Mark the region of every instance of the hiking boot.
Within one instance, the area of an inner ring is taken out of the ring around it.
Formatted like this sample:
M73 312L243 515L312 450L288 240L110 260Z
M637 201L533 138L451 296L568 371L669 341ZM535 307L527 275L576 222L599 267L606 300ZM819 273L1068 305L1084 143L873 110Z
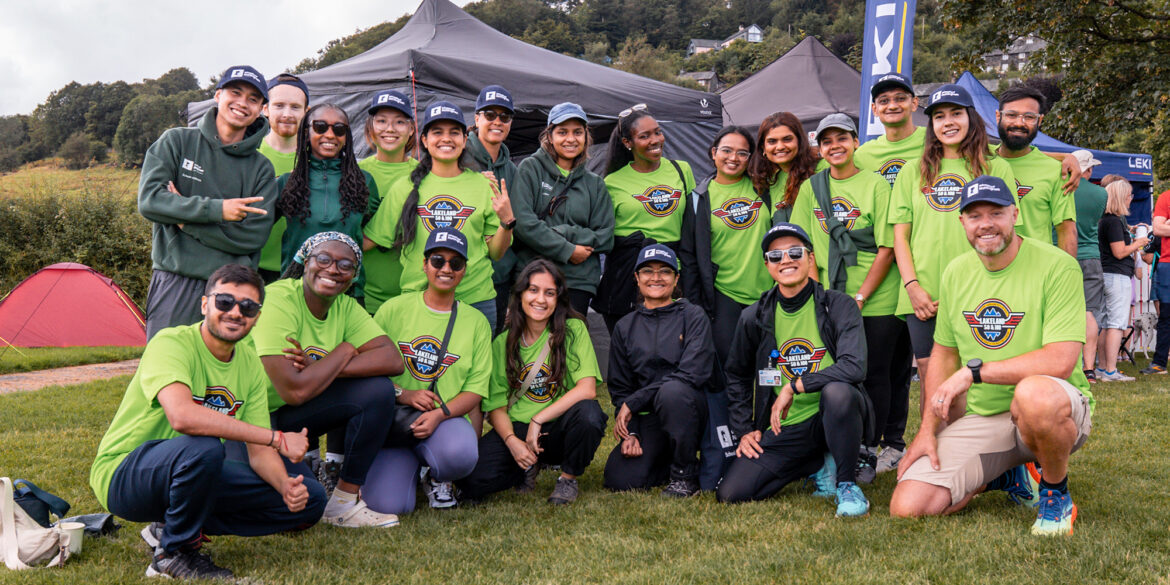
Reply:
M515 491L518 493L530 493L535 490L538 476L541 470L541 463L536 463L525 470L523 482L515 487Z
M698 482L694 477L684 478L672 479L665 488L661 491L661 497L666 498L686 498L694 496L698 494L700 490Z
M1151 375L1166 374L1167 370L1166 367L1157 365L1152 363L1138 372L1141 374L1146 375Z
M869 502L865 497L859 486L852 482L839 482L836 487L837 508L836 513L836 517L856 517L868 515L869 507Z
M1077 516L1078 509L1073 502L1069 493L1046 488L1039 495L1039 500L1037 518L1031 529L1032 535L1049 536L1069 535L1073 534L1073 524Z
M863 447L859 453L855 478L857 483L864 484L869 484L873 482L877 474L876 470L877 456L875 452L867 447Z
M904 455L904 450L891 447L884 447L877 456L875 468L877 474L881 474L892 471L896 471L901 460Z
M577 479L569 479L562 476L557 478L554 489L547 502L557 505L566 505L575 501L579 494L579 488Z
M826 452L824 455L824 463L820 470L810 477L814 485L815 489L812 495L817 497L830 498L835 497L837 493L836 488L836 465L831 453Z
M177 551L173 553L167 553L160 548L156 548L151 562L148 566L145 575L149 577L161 576L166 578L189 579L206 579L229 580L234 578L233 573L228 569L215 565L207 554L200 553L196 551Z
M335 516L323 516L322 521L336 526L345 527L392 527L400 524L397 515L379 513L369 508L365 501L359 500L356 504L346 509L342 513Z
M431 508L438 509L445 509L454 507L459 503L455 496L455 490L453 482L439 482L433 479L428 475L426 482L427 488L427 496Z
M326 497L331 497L338 483L342 466L342 462L332 461L324 461L319 465L316 475L323 488L325 489Z

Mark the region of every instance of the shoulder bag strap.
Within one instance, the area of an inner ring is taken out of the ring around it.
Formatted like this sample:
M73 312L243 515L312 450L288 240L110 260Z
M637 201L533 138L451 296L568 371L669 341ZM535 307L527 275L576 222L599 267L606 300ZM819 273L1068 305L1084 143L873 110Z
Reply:
M459 302L455 301L452 306L450 317L440 346L437 353L440 364L446 359L446 349L456 321L457 309ZM440 375L436 375L432 380L428 389L438 398L443 414L450 417L450 411L445 401L436 389L437 383Z
M525 394L532 385L543 366L545 365L548 354L550 350L547 338L531 368L517 391L513 392L509 399L508 408L510 410L524 393Z

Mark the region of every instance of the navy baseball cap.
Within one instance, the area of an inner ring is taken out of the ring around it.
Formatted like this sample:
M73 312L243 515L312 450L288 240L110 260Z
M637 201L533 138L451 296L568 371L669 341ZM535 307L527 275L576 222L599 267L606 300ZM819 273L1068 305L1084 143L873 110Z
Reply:
M490 85L482 89L477 99L475 111L477 112L485 108L494 106L503 108L509 112L514 112L514 107L511 94L503 87L498 85Z
M823 132L832 129L840 129L857 136L858 132L856 126L853 121L847 114L841 113L834 113L827 116L821 120L816 129L815 136L818 142Z
M548 118L548 126L560 124L566 121L574 118L578 118L586 125L588 125L588 119L585 112L581 106L575 103L569 102L558 104L551 109Z
M457 253L466 260L468 257L468 245L466 236L457 229L450 227L439 227L432 231L428 237L424 249L424 255L428 254L432 251L438 249L447 249Z
M876 79L871 87L871 98L875 98L882 93L891 89L898 88L903 89L913 95L914 91L911 79L907 76L900 73L892 72L881 76Z
M410 100L406 95L398 91L390 89L377 92L373 96L367 112L371 117L379 108L387 107L398 110L407 117L413 119Z
M637 262L634 269L637 270L647 263L654 261L665 263L676 272L680 272L677 257L673 250L666 246L661 244L652 244L643 247L639 253Z
M947 104L955 105L965 107L973 107L973 100L969 92L962 86L955 84L948 84L942 86L933 92L930 97L929 103L924 112L929 116L934 108L938 105Z
M297 76L289 74L282 74L270 80L267 85L268 90L281 85L287 85L295 87L301 90L304 94L306 98L306 104L309 100L309 91L307 85Z
M449 120L455 122L461 126L466 130L467 126L462 112L457 106L450 102L446 101L437 101L428 106L425 110L421 126L421 130L424 134L428 126L434 122L442 120Z
M250 84L260 92L265 102L268 100L268 83L264 77L255 68L245 65L231 66L223 73L216 87L217 90L221 89L230 83L239 81Z
M795 237L803 242L807 247L812 248L812 243L810 238L803 228L798 225L791 223L781 222L772 227L766 234L762 243L762 251L766 254L771 243L780 237L789 236Z
M982 175L969 182L963 187L959 209L962 211L970 205L979 202L986 202L1001 206L1015 205L1015 201L1009 188L1004 180L996 176Z

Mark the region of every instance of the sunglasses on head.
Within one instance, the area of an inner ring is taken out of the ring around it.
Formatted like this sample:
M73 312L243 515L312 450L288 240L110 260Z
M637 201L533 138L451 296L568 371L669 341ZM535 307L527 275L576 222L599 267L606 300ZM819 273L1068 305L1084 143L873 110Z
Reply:
M512 121L513 117L513 113L499 112L492 110L485 109L480 111L480 114L489 122L493 122L497 120L497 118L503 123L508 123Z
M803 258L808 249L802 246L799 246L786 249L778 249L770 250L765 253L765 259L769 262L778 264L782 262L785 256L794 261L798 261Z
M640 103L624 110L619 113L618 118L620 119L625 118L637 111L648 111L648 106L644 103Z
M213 298L215 308L220 311L225 313L230 312L232 308L238 305L241 315L247 318L253 318L258 314L261 308L261 304L249 299L238 299L229 293L216 293Z
M336 260L328 254L322 253L312 257L320 268L328 268L336 262L337 268L341 273L351 274L355 272L356 268L356 263L348 259L344 259Z
M315 120L310 123L311 128L313 132L319 135L325 134L327 130L332 129L334 136L338 137L342 137L346 136L349 130L349 126L347 124L340 122L330 124L322 120Z
M461 257L457 256L448 259L439 254L434 254L429 256L428 260L430 265L437 270L441 270L446 265L450 265L452 271L457 272L464 270L466 266L466 260Z

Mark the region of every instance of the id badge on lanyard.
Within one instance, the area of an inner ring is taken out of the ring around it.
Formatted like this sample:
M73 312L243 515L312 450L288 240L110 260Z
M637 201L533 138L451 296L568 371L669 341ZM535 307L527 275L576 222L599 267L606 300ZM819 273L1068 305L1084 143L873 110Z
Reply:
M777 364L780 354L777 349L773 349L770 353L768 367L758 371L758 386L779 387L784 385L785 381L783 373L777 366Z

